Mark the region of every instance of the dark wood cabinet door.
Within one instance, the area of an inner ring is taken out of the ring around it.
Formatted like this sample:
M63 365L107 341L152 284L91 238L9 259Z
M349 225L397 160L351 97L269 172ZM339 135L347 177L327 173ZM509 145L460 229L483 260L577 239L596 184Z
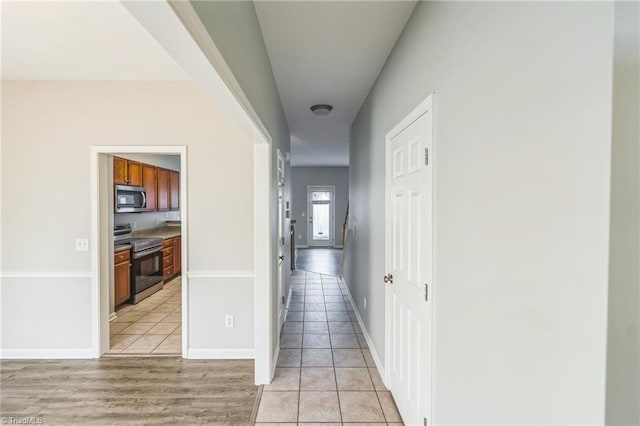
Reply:
M170 179L169 170L161 168L157 168L157 210L161 211L169 209L169 201Z
M127 161L128 160L113 156L113 168L114 174L113 176L114 184L119 185L128 185L128 180Z
M147 207L147 211L153 211L157 210L157 167L146 164L142 164L143 176L143 185L146 190Z
M128 161L128 182L129 186L139 186L137 187L143 186L143 168L141 163L134 161Z
M180 186L180 173L175 171L170 171L170 206L169 206L171 210L179 210Z
M176 275L181 273L181 237L173 237L173 271Z
M130 275L130 269L129 258L125 261L117 264L115 264L114 283L114 290L115 294L114 297L115 307L129 300L131 296Z

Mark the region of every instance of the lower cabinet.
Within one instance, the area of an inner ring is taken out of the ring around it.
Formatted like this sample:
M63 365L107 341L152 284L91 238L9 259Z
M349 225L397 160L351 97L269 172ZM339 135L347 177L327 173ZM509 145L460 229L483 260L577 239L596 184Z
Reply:
M165 239L163 243L163 279L166 281L174 275L173 262L173 239Z
M130 254L129 250L126 250L115 253L114 258L114 303L116 307L128 301L131 297Z
M163 241L163 278L165 281L181 273L181 236L168 238Z

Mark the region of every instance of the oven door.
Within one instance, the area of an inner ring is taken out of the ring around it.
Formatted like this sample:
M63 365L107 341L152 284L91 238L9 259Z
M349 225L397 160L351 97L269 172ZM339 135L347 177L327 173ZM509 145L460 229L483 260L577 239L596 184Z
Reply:
M162 247L158 249L154 249L147 253L134 253L132 265L132 291L133 295L137 294L163 281Z

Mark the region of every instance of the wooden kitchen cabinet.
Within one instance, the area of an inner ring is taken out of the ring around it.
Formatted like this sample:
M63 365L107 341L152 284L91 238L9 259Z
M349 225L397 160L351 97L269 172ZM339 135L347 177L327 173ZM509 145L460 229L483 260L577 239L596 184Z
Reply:
M129 300L131 296L130 266L130 252L127 250L115 253L114 258L114 303L116 307Z
M160 211L169 210L170 182L170 171L166 169L161 168L157 167L157 210Z
M142 164L143 184L142 186L146 189L146 193L147 211L156 211L158 203L157 190L157 178L158 168L147 164Z
M182 237L178 236L173 238L173 272L175 276L181 273L181 238Z
M170 238L163 241L163 279L166 281L174 275L174 270L173 265L174 253L173 240L174 239Z
M180 188L180 173L175 171L170 171L169 174L170 178L169 187L170 195L170 199L169 206L170 210L179 210Z
M113 175L114 184L118 185L137 186L142 186L143 182L143 170L142 163L133 160L129 160L114 156L113 161L114 177Z

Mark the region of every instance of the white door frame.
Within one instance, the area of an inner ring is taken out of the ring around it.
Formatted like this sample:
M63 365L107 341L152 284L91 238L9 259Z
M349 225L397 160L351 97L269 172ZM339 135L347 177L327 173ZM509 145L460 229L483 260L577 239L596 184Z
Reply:
M280 149L277 149L277 199L276 203L277 207L277 251L276 255L277 283L277 304L278 330L281 330L285 319L285 243L284 244L286 234L285 225L284 187L285 183L285 159Z
M273 308L272 277L273 260L275 256L272 252L272 226L271 222L272 212L272 147L271 140L266 138L261 132L255 129L254 134L254 312L255 372L255 385L270 383L275 372L275 364L278 354L272 350L274 339L279 339L274 334L272 325L276 322L276 313Z
M335 247L335 185L309 185L307 188L307 243L308 247ZM331 234L331 238L327 244L313 244L313 231L312 210L312 201L310 195L312 191L325 191L328 190L331 192L331 200L330 223L329 227Z
M91 237L90 242L91 250L92 302L92 353L95 358L101 357L109 348L109 296L110 288L109 283L113 262L113 228L104 225L101 215L107 212L111 215L110 202L104 202L104 188L101 189L101 174L112 172L105 169L105 164L101 164L101 155L125 154L129 153L166 154L180 155L181 168L180 189L181 235L181 252L183 267L181 284L182 290L182 357L187 358L188 340L188 275L187 271L188 261L188 245L187 162L187 146L92 146L90 150L90 174L91 184L90 188L91 206Z
M435 309L436 305L435 291L436 287L435 282L436 273L435 268L435 253L433 249L436 245L435 226L436 221L435 206L436 176L435 147L435 115L434 111L435 93L432 93L423 101L387 134L385 138L385 263L385 271L391 270L390 259L390 248L386 243L389 239L389 230L386 226L387 220L391 215L390 206L387 200L390 192L387 174L391 169L391 159L389 153L389 147L392 139L421 117L428 111L432 111L432 144L429 163L432 168L432 243L430 252L432 260L432 276L429 285L429 296L431 304L430 314L431 330L431 351L429 355L431 367L431 376L429 380L431 399L429 406L431 412L427 413L429 424L434 424L434 399L435 389L433 377L435 371L434 346L435 337L434 332ZM390 302L390 286L385 285L385 363L383 378L385 385L389 385L391 368L390 364L392 342L391 337L391 325L389 308Z

